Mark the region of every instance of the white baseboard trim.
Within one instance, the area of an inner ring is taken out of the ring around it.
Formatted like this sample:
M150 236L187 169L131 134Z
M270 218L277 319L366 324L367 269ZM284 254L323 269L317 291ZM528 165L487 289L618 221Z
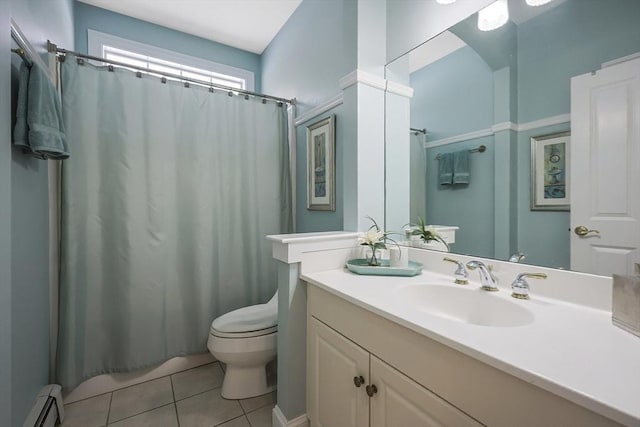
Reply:
M317 106L295 118L294 124L296 127L340 105L343 104L343 94L339 92L339 94L327 100L321 104Z
M287 420L282 412L277 405L273 408L272 417L272 427L309 427L309 421L305 413L304 414L292 420Z

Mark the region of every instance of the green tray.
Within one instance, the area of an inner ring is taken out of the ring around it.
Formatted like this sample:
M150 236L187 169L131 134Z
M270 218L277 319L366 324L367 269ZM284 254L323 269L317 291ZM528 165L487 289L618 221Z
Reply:
M423 264L409 260L408 267L389 267L389 260L381 260L381 266L370 266L367 259L352 259L346 262L346 266L349 270L357 274L364 275L391 276L415 276L422 273Z

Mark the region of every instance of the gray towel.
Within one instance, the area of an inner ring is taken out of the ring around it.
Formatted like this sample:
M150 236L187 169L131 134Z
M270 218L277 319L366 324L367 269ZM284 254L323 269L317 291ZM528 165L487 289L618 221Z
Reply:
M453 153L453 184L469 184L470 182L469 152L468 150L461 150Z
M440 153L439 156L439 162L438 169L439 181L440 185L448 185L452 184L453 172L453 157L452 153Z
M29 68L24 62L20 68L16 124L14 130L14 145L21 147L25 153L43 159L65 159L69 157L64 128L60 101L56 90L47 74L35 64Z

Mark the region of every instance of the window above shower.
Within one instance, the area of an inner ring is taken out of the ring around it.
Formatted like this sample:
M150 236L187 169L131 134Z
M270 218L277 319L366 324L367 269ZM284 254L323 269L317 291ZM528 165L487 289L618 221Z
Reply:
M179 76L202 81L204 85L209 84L223 85L233 88L254 91L254 73L247 70L187 55L173 51L141 43L93 30L88 30L88 54L94 56L148 69L149 75L155 72L173 74Z

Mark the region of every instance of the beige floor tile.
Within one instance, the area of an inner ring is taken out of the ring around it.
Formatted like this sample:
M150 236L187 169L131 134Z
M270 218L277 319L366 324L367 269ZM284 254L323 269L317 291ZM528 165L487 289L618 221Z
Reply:
M251 427L272 427L272 414L274 405L268 405L247 414L247 417L250 423Z
M276 391L259 396L247 399L240 400L241 406L245 412L250 412L260 408L267 405L272 405L276 403Z
M113 423L108 425L115 427L179 427L177 419L175 404L172 403L168 405Z
M109 404L111 399L111 392L67 405L64 404L65 420L61 427L102 427L106 425L109 408Z
M230 421L224 423L217 426L215 427L251 427L249 422L245 415L242 416L234 419Z
M224 375L219 363L214 363L184 371L171 376L175 398L177 401L221 386L223 381Z
M113 422L163 406L173 402L173 393L169 376L157 379L113 392L113 396L109 416L109 423Z
M243 411L237 400L228 400L221 398L220 389L214 389L176 402L178 412L179 422L181 427L193 427L212 426L220 424L243 415Z

